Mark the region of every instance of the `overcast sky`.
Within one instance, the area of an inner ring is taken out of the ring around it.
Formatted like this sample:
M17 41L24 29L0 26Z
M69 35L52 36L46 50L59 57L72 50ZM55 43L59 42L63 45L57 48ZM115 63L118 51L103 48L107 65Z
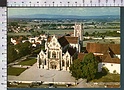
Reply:
M69 15L84 16L94 16L109 15L120 15L120 8L118 7L98 7L96 8L91 7L87 8L9 8L8 11L8 16L10 17L16 15L28 15L41 14L56 15Z

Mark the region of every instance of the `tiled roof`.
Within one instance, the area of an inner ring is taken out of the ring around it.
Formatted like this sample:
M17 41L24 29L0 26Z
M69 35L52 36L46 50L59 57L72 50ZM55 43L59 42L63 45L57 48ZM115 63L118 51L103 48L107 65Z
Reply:
M112 58L110 54L105 55L101 56L101 58L100 62L113 63L121 64L120 63L120 59L117 57Z
M76 44L78 43L78 37L74 37L66 36L65 37L69 43Z
M69 54L72 56L76 53L76 48L70 47L68 49Z
M69 44L65 37L63 36L64 37L60 37L58 40L61 46L63 47Z
M78 58L81 62L86 54L84 53L78 53Z
M49 36L48 35L47 42L50 42L52 38L53 37Z
M110 50L115 54L120 54L120 44L107 44L93 43L87 43L87 45L86 49L88 52L97 53L103 53L103 54L108 52Z
M64 47L70 43L75 44L79 43L78 42L78 37L65 36L61 36L63 37L58 37L58 41L62 47ZM47 42L50 42L52 38L50 35L47 39Z
M116 54L120 55L120 44L107 44L93 43L87 43L87 47L86 48L88 52L96 53L100 53L104 54L102 55L97 56L99 57L99 61L102 62L111 63L115 63L120 64L120 59L117 57L115 57L115 53Z

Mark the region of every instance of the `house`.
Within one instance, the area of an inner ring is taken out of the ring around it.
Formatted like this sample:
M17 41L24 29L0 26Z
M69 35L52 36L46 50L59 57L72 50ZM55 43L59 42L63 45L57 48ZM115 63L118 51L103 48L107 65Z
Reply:
M34 44L35 42L35 44L38 43L42 44L42 41L45 40L46 42L47 38L47 35L43 34L37 37L29 37L28 40L29 42Z
M17 44L17 40L13 38L11 38L11 44L12 42L15 46Z
M107 44L93 43L87 43L86 50L89 54L90 52L97 56L99 58L98 71L99 72L101 72L103 67L109 68L108 69L110 73L116 73L120 74L120 44ZM78 58L79 56L80 55L80 59L81 58L81 54L79 54L78 53Z
M18 37L12 38L11 39L11 43L15 45L19 44L20 43L21 43L23 37L19 36L21 37L16 38Z

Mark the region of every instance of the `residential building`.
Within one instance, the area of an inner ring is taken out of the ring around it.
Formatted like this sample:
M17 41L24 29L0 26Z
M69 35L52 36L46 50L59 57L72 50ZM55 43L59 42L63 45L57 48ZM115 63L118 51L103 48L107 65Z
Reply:
M83 59L85 55L85 54L89 53L93 53L96 57L97 55L97 60L99 61L98 66L98 72L101 72L103 67L106 67L109 71L111 73L116 73L120 74L120 44L107 44L93 43L87 43L86 50L84 51L88 53L80 53L78 54L78 58L79 60L83 60Z

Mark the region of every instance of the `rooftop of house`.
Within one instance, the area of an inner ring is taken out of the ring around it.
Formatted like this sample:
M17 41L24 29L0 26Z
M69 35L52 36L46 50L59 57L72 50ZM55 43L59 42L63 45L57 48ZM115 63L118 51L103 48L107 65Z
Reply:
M103 53L104 54L110 52L108 51L112 51L114 54L118 54L119 56L120 52L120 44L107 44L93 43L87 43L86 49L88 52L97 53Z
M93 43L87 43L86 52L87 50L89 54L90 52L95 54L97 58L97 59L99 62L112 63L120 64L120 59L116 56L117 55L115 54L120 55L120 44L107 44ZM78 54L78 58L79 60L83 60L83 59L85 55L86 54L88 53L83 52L85 53L80 53ZM103 54L98 54L98 55L94 53L101 53Z
M105 54L107 55L100 56L99 62L109 63L113 63L120 64L120 59L118 57L114 57L112 58L110 54Z
M78 58L82 63L84 56L87 54L85 53L78 53Z

